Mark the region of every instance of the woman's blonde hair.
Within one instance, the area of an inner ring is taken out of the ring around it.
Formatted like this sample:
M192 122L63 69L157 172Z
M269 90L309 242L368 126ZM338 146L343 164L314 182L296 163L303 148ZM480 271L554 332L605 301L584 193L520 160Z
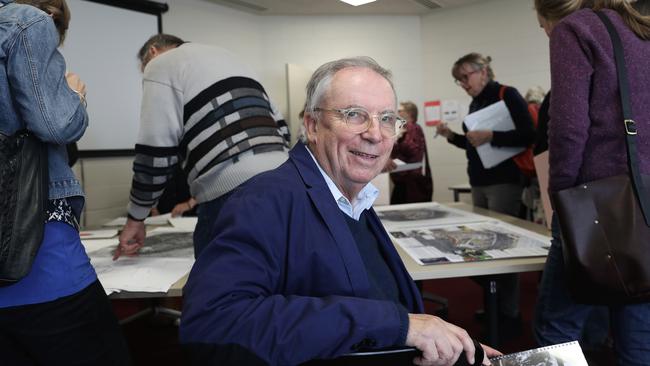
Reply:
M536 10L539 15L548 21L555 23L572 13L582 8L591 8L594 10L607 9L611 9L619 13L626 25L640 38L644 40L650 40L650 17L642 15L626 0L535 0L534 4Z
M529 103L541 104L546 94L544 90L541 86L537 86L529 89L528 90L525 95L524 99Z
M470 64L474 70L480 70L485 68L487 71L487 75L489 80L494 80L495 75L490 65L491 60L490 56L485 57L478 53L470 53L458 59L454 64L452 68L452 76L456 79L461 79L461 69L463 64Z
M416 105L413 102L409 101L405 101L400 103L400 109L402 109L412 118L414 122L416 122L418 117L418 109Z
M59 45L63 44L70 20L70 11L65 0L16 0L16 3L30 5L38 8L46 13L51 15L59 35Z

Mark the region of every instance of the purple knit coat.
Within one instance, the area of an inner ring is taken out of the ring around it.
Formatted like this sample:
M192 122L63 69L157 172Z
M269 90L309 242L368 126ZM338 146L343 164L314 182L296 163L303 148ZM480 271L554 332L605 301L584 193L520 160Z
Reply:
M550 177L550 192L558 191L578 184L628 172L622 112L612 43L604 25L592 10L582 9L565 18L555 26L551 34L550 47L552 89L549 131ZM638 153L642 174L650 174L650 41L642 41L627 27L617 12L607 9L605 13L613 23L622 40L629 77L629 84L633 117L637 124Z

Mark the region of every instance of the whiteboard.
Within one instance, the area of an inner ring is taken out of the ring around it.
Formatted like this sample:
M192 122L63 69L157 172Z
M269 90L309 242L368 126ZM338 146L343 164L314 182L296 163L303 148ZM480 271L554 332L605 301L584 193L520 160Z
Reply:
M66 59L68 71L77 73L86 84L87 92L87 108L89 116L89 125L84 135L78 143L79 150L130 150L134 149L138 132L142 84L137 53L147 39L158 32L158 16L117 7L80 0L67 0L71 13L71 20L65 42L61 50Z

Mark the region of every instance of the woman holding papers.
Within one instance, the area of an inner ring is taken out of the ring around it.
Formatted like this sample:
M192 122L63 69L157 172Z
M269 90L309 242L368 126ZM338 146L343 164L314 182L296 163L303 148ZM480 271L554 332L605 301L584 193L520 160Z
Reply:
M82 187L68 166L65 145L80 139L89 121L85 107L85 85L78 76L67 72L64 58L57 49L63 41L71 17L65 0L0 0L0 111L0 132L9 137L21 130L27 130L47 146L49 184L42 240L28 274L16 282L0 288L0 365L130 365L129 353L112 308L80 241L78 222L84 202ZM6 206L2 210L14 210Z
M470 53L457 60L452 67L452 73L456 84L463 88L472 98L468 115L462 126L464 134L454 133L445 124L437 126L437 133L447 138L448 142L466 151L469 179L472 190L472 199L475 206L518 217L521 208L522 174L513 159L516 154L533 143L535 135L533 124L526 102L515 88L501 85L494 80L494 73L490 65L490 58L477 53ZM501 296L500 306L504 335L507 336L520 330L518 276L513 274L500 276L498 283Z
M650 173L650 72L650 18L640 15L626 0L535 0L535 6L540 24L550 36L551 86L553 91L550 103L550 120L548 128L549 162L549 192L556 192L588 182L628 173L628 163L617 71L612 42L605 26L594 10L599 10L608 18L619 35L626 65L631 109L637 130L636 138L637 154L642 175ZM575 303L568 292L562 241L558 220L554 216L552 231L553 238L540 285L535 317L535 337L541 346L579 339L594 306ZM618 365L650 365L650 303L609 306L610 327L614 342Z
M390 200L390 204L400 204L432 201L433 185L430 173L430 169L426 157L426 144L424 134L421 127L417 124L418 110L416 105L411 102L401 102L399 109L399 115L407 121L403 133L395 143L391 156L392 159L398 159L406 163L419 163L420 165L410 170L391 173L390 177L394 185ZM421 164L426 165L424 170Z
M494 74L490 65L491 58L475 53L470 53L457 60L452 69L452 74L457 85L461 86L472 98L468 117L473 123L469 127L467 119L463 124L463 134L454 133L445 125L439 125L437 129L439 134L447 138L448 142L460 148L465 149L468 160L468 171L474 205L518 217L521 200L521 173L512 158L514 151L521 151L533 143L535 134L531 117L528 111L527 103L515 88L503 86L494 80ZM500 126L495 126L493 122L508 119L508 114L512 122L510 129L505 130ZM490 106L494 111L483 116L478 112ZM517 148L508 150L510 157L504 159L503 148ZM495 109L502 100L505 108ZM479 156L479 150L486 150L486 153ZM487 159L485 165L483 159Z

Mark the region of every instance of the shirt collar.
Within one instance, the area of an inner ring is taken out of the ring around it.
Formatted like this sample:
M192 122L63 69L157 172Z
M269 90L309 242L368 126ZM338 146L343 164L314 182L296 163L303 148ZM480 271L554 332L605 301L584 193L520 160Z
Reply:
M306 149L313 160L324 179L328 187L340 210L350 217L358 221L364 210L371 208L379 194L379 190L371 183L366 184L358 194L352 203L344 196L332 180L322 168L308 147Z

